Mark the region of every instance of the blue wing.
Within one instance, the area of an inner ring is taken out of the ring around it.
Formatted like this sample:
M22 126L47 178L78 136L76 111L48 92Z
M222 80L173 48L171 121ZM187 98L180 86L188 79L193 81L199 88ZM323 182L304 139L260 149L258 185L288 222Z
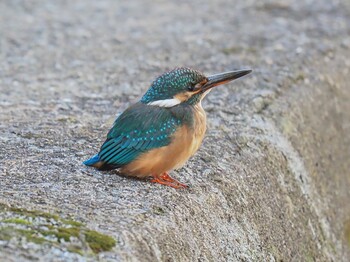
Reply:
M142 153L154 148L158 148L170 144L172 135L177 129L181 122L169 109L146 105L141 103L137 103L129 108L116 119L112 128L107 135L107 139L102 146L98 155L100 161L101 161L106 165L116 168L129 163L138 157Z

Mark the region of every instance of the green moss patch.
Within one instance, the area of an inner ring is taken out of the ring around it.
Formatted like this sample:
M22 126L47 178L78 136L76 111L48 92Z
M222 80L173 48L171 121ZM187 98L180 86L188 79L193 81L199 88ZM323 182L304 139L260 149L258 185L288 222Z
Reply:
M112 249L116 244L116 241L111 237L100 233L96 231L88 230L85 233L85 239L86 241L89 245L92 250L96 253L98 253L104 251L108 251Z
M32 223L28 221L20 218L12 218L8 219L5 219L0 222L6 223L17 224L25 225L29 225Z
M46 212L9 207L0 203L0 240L8 241L14 238L20 239L25 238L27 242L32 242L38 244L45 244L57 246L79 255L91 254L91 250L95 253L111 250L116 244L116 240L111 237L89 229L81 222L70 219L62 218L55 214L46 213Z
M35 230L19 229L15 229L14 232L18 232L21 235L27 239L27 241L32 242L38 244L42 244L46 242L50 242L45 239L45 238L38 236L38 234Z
M69 245L67 249L69 252L76 253L82 256L84 255L84 252L81 247L73 245Z
M27 241L32 242L38 244L42 244L49 241L39 235L35 230L27 229L18 229L12 226L8 226L0 228L0 239L2 240L9 241L11 238L16 237L22 237L26 238Z
M5 228L0 228L0 240L9 241L13 236L12 231L13 233L13 229L9 227L3 227Z
M64 224L69 225L76 227L80 227L83 226L83 223L76 221L68 219L61 219L61 220Z
M39 217L49 219L59 220L60 219L58 215L52 214L45 212L34 210L28 210L20 208L12 207L2 204L0 204L0 211L9 211L17 214L20 215L28 217L34 217L32 218Z
M58 242L62 242L62 240L68 242L72 239L70 238L73 237L79 238L80 233L80 229L78 228L73 227L69 228L61 227L50 227L50 230L38 230L42 235L47 236L52 236L56 237Z

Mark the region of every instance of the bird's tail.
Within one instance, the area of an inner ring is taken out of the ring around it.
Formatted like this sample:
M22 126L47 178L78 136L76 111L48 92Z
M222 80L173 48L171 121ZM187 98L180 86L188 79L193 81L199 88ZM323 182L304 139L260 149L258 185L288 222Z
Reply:
M83 162L83 164L87 165L88 166L93 166L97 168L100 168L103 164L103 163L100 159L98 154L95 155L91 158Z
M117 168L118 168L122 165L112 164L108 164L102 160L100 159L98 154L95 155L82 163L88 166L92 166L98 169L98 170L105 171L111 170Z

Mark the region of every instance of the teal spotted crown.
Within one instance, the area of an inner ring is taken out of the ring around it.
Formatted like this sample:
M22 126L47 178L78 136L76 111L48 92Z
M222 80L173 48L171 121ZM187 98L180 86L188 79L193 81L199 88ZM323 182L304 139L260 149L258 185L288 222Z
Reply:
M141 101L143 103L148 103L154 101L167 99L171 99L177 94L193 89L194 85L202 81L206 78L201 72L188 68L175 68L174 70L167 72L155 79L149 89L142 98Z

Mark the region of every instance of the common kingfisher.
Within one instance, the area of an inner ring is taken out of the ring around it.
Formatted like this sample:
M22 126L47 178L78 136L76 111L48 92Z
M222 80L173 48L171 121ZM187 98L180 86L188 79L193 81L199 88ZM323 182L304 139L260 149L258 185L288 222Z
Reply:
M232 71L213 75L207 77L201 72L188 68L177 68L171 71L167 72L155 79L148 90L143 96L140 101L126 109L115 121L107 136L106 140L102 145L99 153L83 163L88 166L92 166L100 170L110 170L119 168L122 174L139 178L151 178L151 182L162 184L175 188L183 188L188 187L169 176L168 171L180 168L200 147L206 131L206 115L201 104L202 99L216 86L220 85L249 74L251 70Z

